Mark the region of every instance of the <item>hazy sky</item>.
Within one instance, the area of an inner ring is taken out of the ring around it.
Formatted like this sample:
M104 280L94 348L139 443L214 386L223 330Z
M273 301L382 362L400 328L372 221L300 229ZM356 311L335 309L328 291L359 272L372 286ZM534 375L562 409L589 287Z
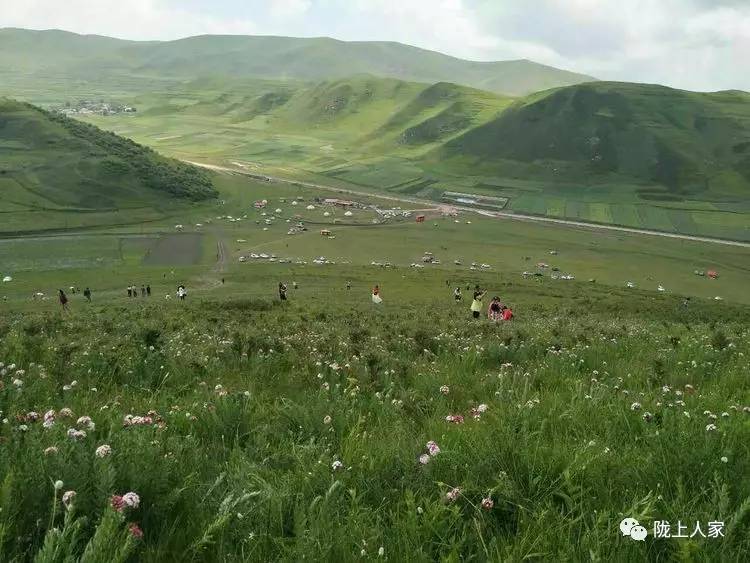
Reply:
M348 40L393 40L476 60L497 60L525 58L607 79L660 83L694 90L750 89L750 0L269 0L0 0L0 27L54 28L133 39L169 39L200 34L266 34L300 36L328 36Z

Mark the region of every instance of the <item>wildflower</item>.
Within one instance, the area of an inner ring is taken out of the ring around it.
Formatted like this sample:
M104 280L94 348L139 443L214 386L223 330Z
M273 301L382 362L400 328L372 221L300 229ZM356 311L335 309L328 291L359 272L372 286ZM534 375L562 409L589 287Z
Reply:
M442 395L448 395L450 391L450 388L446 385L442 385L439 390Z
M18 430L22 432L26 432L28 430L28 426L25 424L21 424L20 426L19 424Z
M43 419L43 428L51 428L55 423L55 414L56 414L54 410L49 410L44 414Z
M723 455L720 459L722 463L728 463L728 457L724 456Z
M431 460L431 458L429 454L423 454L419 456L419 460L420 464L424 465L428 464Z
M69 510L72 508L73 501L77 493L73 490L67 490L62 496L62 502L66 509Z
M72 418L73 417L73 413L71 409L66 407L60 409L59 414L60 417L68 418Z
M45 456L53 455L58 453L58 448L54 446L51 446L46 448L43 452Z
M135 523L131 523L128 525L128 529L130 533L133 537L137 539L141 539L143 536L143 532L141 528Z
M642 416L643 420L646 422L651 422L651 419L652 421L654 415L651 413L647 411Z
M715 431L717 430L717 426L713 424L708 424L705 428L706 431L708 432Z
M95 424L89 416L82 416L77 419L77 425L86 427L90 431L95 431Z
M64 485L63 481L59 480L57 480L56 482L55 480L54 486L55 490L60 490L62 489Z
M416 510L419 515L422 515L424 511L422 507L420 506L418 506Z
M101 458L108 457L112 452L111 446L110 446L106 444L105 444L98 446L95 452L96 457Z
M124 504L122 495L113 495L110 499L110 504L116 511L121 512L124 508Z
M486 510L487 511L491 510L494 506L494 502L491 497L487 497L482 499L481 504L482 509Z
M382 545L378 550L378 555L379 557L383 557L385 552L384 548Z
M446 421L451 423L460 424L464 422L464 418L462 415L458 414L456 415L450 415L446 416Z
M461 492L461 488L455 487L446 493L446 499L448 502L452 502L456 501L459 496Z
M343 468L343 464L342 462L338 460L334 460L331 466L333 471L341 470L339 469Z
M326 425L331 424L332 420L332 418L330 415L326 415L323 420L323 423Z
M435 456L440 453L440 449L436 442L432 441L429 441L426 445L426 447L428 451L430 456Z
M642 405L638 402L633 402L630 407L632 411L640 410L641 406Z
M26 421L31 422L35 422L39 419L39 415L36 411L31 411L26 414L25 419Z
M111 506L120 513L126 508L138 508L140 501L139 496L133 492L129 492L124 495L113 495L110 500Z
M85 430L78 430L74 428L69 428L67 432L67 436L73 440L77 441L86 438L87 434Z
M13 382L12 382L15 387L20 388L23 386L23 381L20 379L14 379Z

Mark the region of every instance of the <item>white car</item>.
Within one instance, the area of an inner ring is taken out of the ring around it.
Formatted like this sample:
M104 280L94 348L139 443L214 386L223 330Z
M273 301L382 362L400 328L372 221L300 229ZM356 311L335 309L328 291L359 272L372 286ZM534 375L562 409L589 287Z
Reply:
M239 258L239 262L243 263L246 262L246 257L244 256L240 256Z

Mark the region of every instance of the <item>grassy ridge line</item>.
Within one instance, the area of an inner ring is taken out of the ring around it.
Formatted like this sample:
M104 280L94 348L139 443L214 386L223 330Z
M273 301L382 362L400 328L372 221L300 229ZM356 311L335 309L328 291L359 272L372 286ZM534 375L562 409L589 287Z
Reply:
M633 228L600 223L559 219L538 215L533 215L507 212L487 211L465 206L444 204L462 211L476 213L489 217L505 218L528 221L536 221L576 227L614 231L653 236L658 236L683 240L750 248L750 242L679 234L653 230ZM338 193L354 195L365 195L379 199L421 205L439 205L434 201L383 194L376 194L304 181L248 172L239 168L234 168L195 161L185 160L190 164L221 172L244 175L257 179L303 186L310 188L332 191Z
M590 77L524 60L491 62L473 62L395 42L348 42L325 38L302 38L263 36L196 36L173 41L147 42L128 41L96 36L84 36L58 30L36 31L17 29L0 29L0 66L32 81L49 73L62 77L73 83L83 80L117 83L125 77L136 76L143 79L191 79L254 78L314 81L336 79L364 73L387 78L429 83L450 81L485 90L515 95L594 80Z

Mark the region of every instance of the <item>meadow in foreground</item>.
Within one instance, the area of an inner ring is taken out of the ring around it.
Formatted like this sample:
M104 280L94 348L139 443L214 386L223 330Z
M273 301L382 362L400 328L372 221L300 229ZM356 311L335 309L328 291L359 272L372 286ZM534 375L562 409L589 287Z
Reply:
M156 304L136 309L114 305L72 311L6 315L0 322L0 551L3 561L173 561L366 560L745 561L750 557L750 455L750 424L748 308L726 305L685 309L677 298L629 295L627 308L614 307L603 290L584 308L570 306L563 295L529 308L511 323L469 322L466 307L425 297L378 308L341 299L340 304L231 298ZM654 538L652 521L688 522L723 521L723 537ZM623 537L617 526L627 516L649 528L645 543Z

